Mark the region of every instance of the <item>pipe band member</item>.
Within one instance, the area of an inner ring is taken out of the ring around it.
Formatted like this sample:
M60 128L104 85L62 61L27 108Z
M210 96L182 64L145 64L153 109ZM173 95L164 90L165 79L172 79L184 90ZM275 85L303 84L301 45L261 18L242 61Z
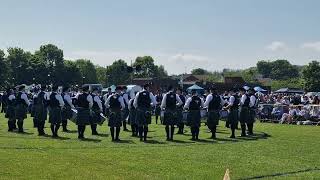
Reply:
M16 97L15 97L13 89L8 89L6 92L6 93L8 96L7 102L6 102L7 104L5 112L5 117L8 118L8 131L11 132L14 130L15 124L16 121L14 120L16 119L15 114L15 105Z
M62 124L63 132L69 132L68 127L67 129L68 122L72 117L72 109L75 109L74 104L73 106L72 100L70 94L70 87L67 86L63 88L63 92L62 95L65 106L64 107L62 110Z
M46 90L46 86L44 85L42 85L40 89L40 91L37 95L35 103L35 118L37 119L38 125L37 123L38 132L39 136L44 136L45 134L44 130L45 122L47 119L49 99L48 94L44 91Z
M155 98L152 92L150 92L150 89L149 84L145 84L144 87L144 89L138 93L137 94L133 104L136 109L136 112L137 124L139 128L139 131L140 141L147 141L148 126L151 122L152 106L155 106L157 103Z
M196 91L194 90L192 90L192 97L189 97L186 101L184 108L189 110L187 117L187 124L190 126L192 135L192 140L198 140L199 138L199 131L201 123L201 116L200 109L204 107L204 103L202 99L199 97L198 96Z
M226 103L224 99L217 93L216 88L212 87L210 89L210 93L206 98L204 105L207 109L208 113L207 121L207 125L210 130L212 134L211 138L214 139L216 138L216 130L217 126L219 123L220 116L220 112L225 103Z
M165 112L164 115L164 119L163 124L165 125L165 129L167 137L167 140L173 140L174 131L174 127L177 123L177 107L182 105L183 104L180 98L175 92L173 87L171 86L169 86L168 91L164 96L162 100L161 107Z
M256 112L256 110L258 106L259 102L257 96L256 97L255 92L253 88L250 88L249 91L250 100L249 107L249 116L247 124L248 131L248 135L253 135L253 128L255 120Z
M122 96L124 101L125 107L122 111L123 128L123 131L128 131L127 127L126 126L127 122L126 121L129 115L128 104L129 106L129 96L127 92L127 88L128 87L124 86L123 85L122 90L121 96Z
M22 85L17 89L19 90L18 94L16 98L16 110L15 108L16 119L18 120L17 124L18 124L19 133L23 133L24 131L23 129L24 119L28 118L27 117L27 110L30 104L29 100L25 92L25 87L26 86Z
M229 109L228 119L227 120L229 125L231 129L231 134L230 138L235 138L235 130L237 127L238 122L239 118L239 101L240 101L238 96L236 92L237 90L238 89L234 88L230 90L230 97L228 103L228 104L225 108L225 109Z
M121 111L125 108L124 100L122 96L121 97L121 92L122 88L119 86L117 87L116 88L116 93L109 96L106 102L106 106L110 111L109 116L109 120L108 125L110 128L111 135L112 139L112 141L120 141L119 136L120 132L120 128L122 124L122 115ZM116 131L116 135L115 133Z
M89 93L89 86L83 86L82 89L82 93L77 94L76 98L77 100L77 106L78 104L77 111L78 112L77 114L76 123L78 127L78 139L85 139L84 134L86 126L86 125L90 125L90 109L92 108L93 104L93 99L91 95Z
M136 109L133 104L135 97L132 97L134 98L130 99L128 108L129 110L129 120L128 122L131 126L132 133L132 137L137 137L138 135L138 130L139 132L136 120Z
M57 87L56 85L52 87L52 91L49 97L49 108L50 106L49 113L49 123L51 123L52 138L53 137L58 137L58 131L60 127L60 125L62 121L62 117L61 113L62 109L64 106L64 102L62 97L58 92L58 85Z
M240 115L239 119L241 127L241 137L245 137L246 135L246 126L249 119L249 106L250 100L249 96L244 88L241 88L239 89L241 97L240 104Z
M100 113L104 112L103 111L102 102L99 96L98 92L98 88L94 88L92 94L91 94L93 99L92 114L92 118L90 122L91 124L92 135L99 135L97 131L97 124L99 124L101 122L101 118Z

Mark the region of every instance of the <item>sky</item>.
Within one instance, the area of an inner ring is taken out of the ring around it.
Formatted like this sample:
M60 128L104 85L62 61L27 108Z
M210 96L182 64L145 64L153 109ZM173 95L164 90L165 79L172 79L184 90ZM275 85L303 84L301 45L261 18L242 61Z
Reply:
M42 45L50 43L54 44L64 51L64 58L72 60L83 58L89 59L94 63L105 67L118 59L123 59L129 63L138 56L148 55L153 57L157 65L163 65L170 75L187 72L194 68L204 68L210 71L220 71L224 68L235 69L241 69L253 66L260 60L288 59L293 64L301 65L306 64L312 60L320 60L320 0L314 0L115 0L4 0L0 0L0 49L5 50L9 47L19 47L32 52L38 49Z

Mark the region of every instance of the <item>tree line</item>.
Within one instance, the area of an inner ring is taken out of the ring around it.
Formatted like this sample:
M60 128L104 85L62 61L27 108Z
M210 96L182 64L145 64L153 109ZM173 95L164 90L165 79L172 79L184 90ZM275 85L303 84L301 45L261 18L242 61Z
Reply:
M128 65L124 60L116 60L110 66L104 67L98 65L94 65L90 60L86 59L69 60L64 58L63 51L53 44L40 45L40 48L33 53L24 50L18 47L11 47L7 49L7 53L3 50L0 49L0 88L3 88L23 83L28 84L48 84L71 85L80 85L86 83L100 83L104 85L119 84L128 84L133 78L140 77L163 77L168 76L163 66L158 66L154 64L154 60L151 56L137 57L132 65Z
M259 79L270 79L271 81L262 85L271 86L272 90L277 90L277 89L286 87L291 88L298 88L303 89L307 91L320 91L320 66L319 61L311 61L308 65L300 66L291 64L288 60L261 60L257 62L256 66L241 70L223 69L221 72L217 71L212 72L201 68L193 69L191 73L197 75L208 75L208 81L217 82L223 81L223 77L241 76L247 82L252 83L261 83L261 81L259 82Z
M53 44L47 44L42 46L33 53L24 50L18 47L14 47L8 48L6 52L0 49L0 88L4 88L10 86L24 83L27 84L48 84L71 85L80 85L84 83L100 83L105 86L109 86L113 84L129 84L135 78L164 78L169 76L163 65L156 65L154 59L150 56L144 56L138 57L130 64L121 59L114 61L111 65L104 67L93 64L90 60L86 59L69 60L64 58L63 51ZM258 83L258 79L267 78L272 80L270 84L262 84L269 86L274 90L284 87L295 88L302 88L308 91L320 91L320 66L319 61L312 61L307 65L301 66L293 65L287 60L262 60L257 62L256 66L241 70L227 69L220 71L212 71L199 68L194 69L190 72L195 75L207 75L207 82L223 82L223 77L230 76L241 76L247 82L254 83Z

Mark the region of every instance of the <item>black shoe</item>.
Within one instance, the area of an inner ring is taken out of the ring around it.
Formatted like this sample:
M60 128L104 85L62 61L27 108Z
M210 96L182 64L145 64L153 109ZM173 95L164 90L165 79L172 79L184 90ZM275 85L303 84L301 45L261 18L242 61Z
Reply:
M12 132L14 130L12 129L8 129L8 132Z
M216 135L212 135L211 138L212 139L216 139Z
M124 131L129 131L127 128L125 129L122 130Z
M92 135L99 135L98 132L92 132Z
M241 134L240 137L246 137L248 135L245 134Z
M63 132L69 132L69 130L67 129L63 129Z
M236 137L233 135L231 135L230 138L234 139Z

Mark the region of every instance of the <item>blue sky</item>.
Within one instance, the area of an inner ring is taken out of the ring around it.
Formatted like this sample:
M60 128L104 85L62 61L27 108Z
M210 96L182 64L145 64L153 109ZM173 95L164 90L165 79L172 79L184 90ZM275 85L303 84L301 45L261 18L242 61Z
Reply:
M221 70L225 68L239 69L254 66L259 59L286 59L295 64L305 64L315 59L320 60L320 1L316 0L203 0L92 0L30 0L26 1L18 0L0 0L0 15L1 19L0 32L0 49L17 46L30 51L38 49L42 44L51 43L55 44L64 51L65 58L70 59L84 58L91 59L94 63L104 66L111 64L116 59L123 59L129 62L137 56L149 55L154 57L156 64L163 64L170 74L184 72L196 67L205 68L209 70Z

